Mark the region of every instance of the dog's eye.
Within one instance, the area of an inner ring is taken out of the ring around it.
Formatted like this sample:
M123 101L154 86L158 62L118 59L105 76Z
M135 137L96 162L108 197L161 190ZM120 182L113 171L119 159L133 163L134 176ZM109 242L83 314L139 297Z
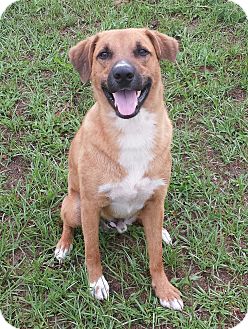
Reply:
M137 48L137 54L140 56L144 57L148 55L149 54L148 50L147 50L143 48L139 48L138 50Z
M149 54L148 50L144 49L145 48L141 48L139 49L138 50L138 54L141 56L145 56Z
M108 59L111 55L111 53L107 51L103 51L99 53L97 57L103 60L104 60Z

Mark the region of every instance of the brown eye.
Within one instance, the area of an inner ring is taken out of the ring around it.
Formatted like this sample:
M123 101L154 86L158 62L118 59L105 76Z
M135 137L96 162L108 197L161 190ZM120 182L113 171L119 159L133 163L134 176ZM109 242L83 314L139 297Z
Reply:
M135 56L146 57L149 53L149 51L144 48L138 48L134 51L135 55Z
M111 54L109 51L103 51L99 53L97 57L102 60L106 60L106 59L110 58Z
M146 56L147 56L149 52L145 49L142 48L138 50L138 51L139 56L143 56L141 57Z

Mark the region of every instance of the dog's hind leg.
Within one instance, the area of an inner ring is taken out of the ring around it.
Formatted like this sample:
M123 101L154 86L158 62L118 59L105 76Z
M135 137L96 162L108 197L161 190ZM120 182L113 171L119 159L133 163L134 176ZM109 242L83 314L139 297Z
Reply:
M72 247L74 228L81 225L80 202L79 193L74 191L70 191L69 195L64 198L61 209L61 218L63 222L63 230L61 238L58 243L55 250L55 257L61 262L71 251Z

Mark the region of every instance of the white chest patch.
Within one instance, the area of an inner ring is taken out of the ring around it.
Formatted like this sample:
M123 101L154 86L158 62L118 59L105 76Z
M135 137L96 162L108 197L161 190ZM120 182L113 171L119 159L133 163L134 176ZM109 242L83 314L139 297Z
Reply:
M151 179L144 176L149 164L153 159L153 153L152 151L156 128L156 124L155 115L143 109L141 109L140 113L133 118L127 120L116 117L114 119L114 126L120 131L120 135L118 142L120 150L119 159L119 163L124 167L127 172L127 176L121 181L117 183L111 183L105 184L99 187L99 192L107 194L111 201L111 209L116 219L117 218L130 218L143 208L144 204L150 197L158 187L163 185L166 183L161 179Z

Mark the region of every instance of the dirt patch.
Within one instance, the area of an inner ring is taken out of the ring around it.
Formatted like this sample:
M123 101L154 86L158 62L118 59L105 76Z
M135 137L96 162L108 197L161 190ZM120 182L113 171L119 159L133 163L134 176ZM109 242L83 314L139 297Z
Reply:
M239 160L238 159L228 164L225 164L220 158L218 153L209 146L207 146L205 150L205 152L204 156L206 160L205 163L206 168L207 168L213 173L212 178L213 182L221 188L223 189L226 187L226 183L231 179L236 179L240 177L240 175L245 174L247 171L247 167L245 163Z
M53 76L53 72L49 70L42 70L41 73L42 78L47 79L51 79Z
M234 30L225 26L225 27L220 28L220 32L222 33L222 37L225 38L227 44L224 44L224 48L225 47L229 46L229 44L236 44L241 42L241 38L236 35Z
M17 132L13 132L11 131L6 127L0 124L0 129L2 137L2 145L7 146L8 146L10 141L13 140L20 141L21 138L24 134L24 132L20 130ZM2 154L0 160L0 171L1 169L2 161L7 159L9 157L5 154Z
M7 223L9 225L11 224L13 220L12 217L11 217L4 212L2 211L0 211L0 225L3 223Z
M245 90L239 87L238 87L231 89L227 94L227 96L232 98L233 99L238 102L244 101L246 98L247 94Z
M150 29L151 29L155 30L159 28L160 22L156 19L155 19L151 21L149 25Z
M12 136L12 132L6 127L2 125L0 125L0 129L2 137L3 137L1 142L3 145L7 145L9 142ZM5 155L6 154L2 155L1 161L7 156Z
M75 29L74 29L71 27L65 27L61 29L60 30L60 35L64 37L69 37L71 39L76 39L76 34Z
M117 293L120 293L122 290L122 286L121 282L117 279L113 277L109 278L109 277L106 273L106 278L109 283L111 287L111 290Z
M26 52L26 53L21 55L20 58L21 60L29 62L34 62L35 60L35 53L30 52Z
M60 314L56 314L48 317L47 320L50 326L48 327L51 328L56 328L71 329L75 329L75 324L74 322L70 322L70 320L66 320Z
M101 20L97 19L98 20L95 20L94 24L93 24L95 28L100 29L102 23Z
M17 185L19 181L24 182L25 177L27 173L29 167L29 163L20 155L15 156L10 159L7 152L1 155L0 166L0 174L6 176L6 180L4 184L3 183L3 187L7 190L11 189ZM6 146L7 149L11 140L16 140L20 141L20 140L23 135L23 131L13 132L4 126L0 125L0 128L3 139L2 145ZM20 102L19 107L19 111L22 111L24 104Z
M17 116L21 116L24 115L26 109L28 104L28 101L25 99L20 99L16 102L15 107L15 112Z
M29 261L34 258L33 257L31 254L31 252L25 246L24 248L18 247L17 249L13 250L13 251L8 260L8 261L12 266L16 266L17 265L24 259L28 259Z
M185 97L183 96L184 95L176 94L173 99L175 102L176 103L183 103L185 101ZM180 120L182 121L180 117L179 117L177 121L176 119L176 123L180 123ZM185 123L185 120L182 122ZM182 123L181 126L183 126ZM177 122L178 120L179 122Z
M246 274L243 274L242 279L242 284L246 287L248 287L248 273L244 273Z
M240 161L240 160L236 160L230 163L225 165L225 168L227 172L227 176L228 175L233 178L237 178L241 175L247 173L247 165Z
M246 56L243 54L238 54L234 55L230 55L226 56L225 61L226 61L226 65L229 65L227 64L234 61L234 60L242 62L246 59Z
M216 273L216 277L223 283L227 284L233 281L234 281L234 275L227 270L229 269L218 269Z
M195 310L195 312L196 316L202 320L202 321L206 320L209 320L210 316L210 312L207 310L203 308L199 305L198 305Z
M55 116L59 117L60 116L65 112L69 112L72 111L71 103L68 101L66 101L62 103L57 105L57 109L55 113Z
M4 186L5 189L8 190L16 187L20 181L22 186L25 180L25 177L29 169L29 163L20 155L13 157L9 162L5 161L0 164L0 173L5 175L6 176L6 180Z
M118 6L129 3L132 1L130 0L115 0L114 3L114 5L118 7Z
M229 329L234 327L238 325L244 318L245 317L245 313L242 313L238 308L234 308L235 311L232 312L232 315L228 316L228 317L225 322L225 329ZM220 314L218 314L217 317L219 323L221 323L223 320L222 315ZM223 325L220 325L216 328L221 329L223 328Z
M204 72L212 72L216 69L212 66L210 65L204 65L199 67L199 71Z
M197 280L196 281L192 281L192 287L196 288L197 289L199 287L206 292L208 292L210 287L210 279L212 275L210 272L210 271L205 270L207 271L201 271L201 273L197 275L199 276ZM197 266L194 264L192 264L192 270L191 275L193 275L197 273L199 273L198 266Z
M12 255L13 256L9 258L11 259L9 260L12 265L14 266L20 262L25 256L25 254L23 250L19 248L17 249L15 249Z
M191 21L188 26L188 29L190 32L195 30L199 24L199 19L198 17L194 17Z

